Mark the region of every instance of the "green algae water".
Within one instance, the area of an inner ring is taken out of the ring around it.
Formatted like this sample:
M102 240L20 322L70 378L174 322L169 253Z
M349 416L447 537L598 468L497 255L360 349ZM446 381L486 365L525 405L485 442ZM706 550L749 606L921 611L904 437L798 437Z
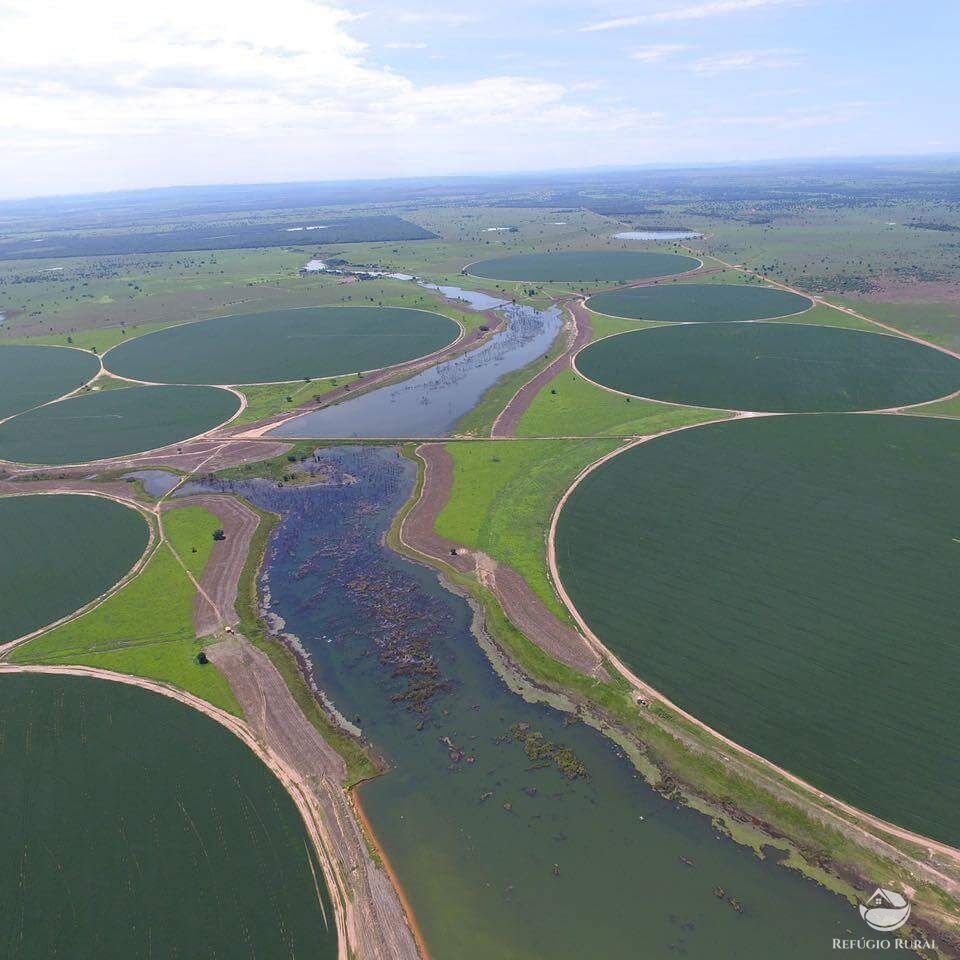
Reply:
M852 904L718 834L706 817L670 802L651 789L614 745L596 731L549 707L529 704L506 688L469 630L472 613L466 602L443 589L433 572L390 553L381 540L391 518L412 490L415 468L391 449L344 448L321 451L311 466L324 481L313 486L279 488L265 481L222 485L283 516L268 551L262 589L275 629L302 651L316 681L348 721L359 726L392 766L387 774L360 787L362 803L414 909L433 960L524 960L634 957L747 958L822 958L830 954L832 939L869 934Z

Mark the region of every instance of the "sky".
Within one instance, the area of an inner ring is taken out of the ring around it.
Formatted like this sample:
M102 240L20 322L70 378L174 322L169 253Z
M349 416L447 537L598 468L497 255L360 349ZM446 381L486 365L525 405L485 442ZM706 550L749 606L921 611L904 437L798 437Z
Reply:
M0 198L172 185L401 177L640 165L960 152L960 89L956 81L956 39L960 34L960 4L952 0L488 0L468 4L441 0L277 0L256 4L235 0L170 0L133 4L126 0L0 0Z

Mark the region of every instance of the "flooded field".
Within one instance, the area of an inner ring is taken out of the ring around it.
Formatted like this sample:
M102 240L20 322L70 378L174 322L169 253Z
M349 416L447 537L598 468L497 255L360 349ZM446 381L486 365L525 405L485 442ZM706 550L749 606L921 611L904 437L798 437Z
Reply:
M503 308L507 318L506 326L482 346L459 357L438 364L407 380L289 421L268 434L274 437L297 438L435 437L449 435L458 420L472 409L486 391L504 375L521 368L546 352L561 329L563 317L557 308L539 311L529 307L510 305ZM471 294L475 308L486 309L499 303L492 298L457 288L442 288L447 296Z
M414 486L415 468L392 448L335 448L321 451L308 464L317 484L281 487L265 480L216 484L282 516L268 550L261 588L269 618L311 665L313 677L348 721L360 728L391 765L389 773L361 787L360 798L416 913L433 960L479 960L643 956L815 958L827 955L833 938L863 932L855 908L811 882L721 837L706 818L670 802L647 786L617 747L569 714L524 700L501 679L470 629L472 614L467 602L443 589L433 572L393 554L382 542L385 529Z

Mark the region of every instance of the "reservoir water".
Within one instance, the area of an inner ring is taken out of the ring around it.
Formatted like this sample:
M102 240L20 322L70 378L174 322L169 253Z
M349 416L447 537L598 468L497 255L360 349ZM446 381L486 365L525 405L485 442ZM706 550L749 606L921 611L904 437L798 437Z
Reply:
M268 548L261 586L273 622L300 642L319 685L346 719L358 726L391 766L388 773L360 787L360 798L417 916L433 960L582 960L588 958L821 958L831 955L832 938L870 935L853 906L798 875L721 836L707 818L652 791L611 741L567 713L527 702L506 686L471 631L472 608L441 586L434 573L389 551L382 535L415 483L415 468L391 447L344 447L320 450L309 464L315 483L280 487L268 480L187 484L182 493L213 489L232 491L281 516Z
M139 480L147 494L155 498L160 498L175 488L182 478L178 475L165 470L155 469L144 469L123 474L122 479L131 481Z
M541 311L529 307L510 304L503 307L507 324L484 344L456 358L441 362L406 380L295 418L270 431L268 436L287 438L338 438L437 437L448 436L459 419L475 407L482 395L504 375L521 368L547 352L562 327L562 315L556 307ZM457 288L436 288L458 293L463 300L468 293L474 298L477 309L487 309L486 301L494 299Z

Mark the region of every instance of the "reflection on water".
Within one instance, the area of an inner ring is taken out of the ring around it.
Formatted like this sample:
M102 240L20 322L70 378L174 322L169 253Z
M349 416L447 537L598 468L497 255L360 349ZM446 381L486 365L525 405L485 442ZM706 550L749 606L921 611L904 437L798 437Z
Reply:
M308 655L314 677L342 713L357 725L390 762L390 772L360 788L363 804L410 900L434 960L583 960L587 958L720 958L816 960L830 955L832 938L869 934L853 906L717 834L709 819L664 798L650 788L609 740L569 715L522 700L496 674L470 630L472 613L466 602L441 588L433 572L393 554L383 543L383 532L415 483L415 469L393 449L354 447L319 451L310 462L317 485L279 487L270 481L214 482L214 488L234 491L282 517L268 548L262 587L276 619ZM555 751L562 746L575 759L562 766ZM210 489L209 481L184 490Z
M562 327L562 315L556 307L542 312L529 307L510 304L503 308L508 322L486 344L461 356L435 365L407 380L293 419L270 432L267 436L291 438L437 437L449 435L458 420L472 409L486 391L504 375L521 368L546 352Z
M155 469L146 469L123 474L122 480L139 480L147 494L155 498L160 498L176 487L182 478L176 474L163 470Z
M453 300L460 300L466 303L476 310L483 311L508 305L512 301L491 296L482 292L466 290L455 286L437 285L424 282L418 284L427 289L435 290L441 293L445 298Z

